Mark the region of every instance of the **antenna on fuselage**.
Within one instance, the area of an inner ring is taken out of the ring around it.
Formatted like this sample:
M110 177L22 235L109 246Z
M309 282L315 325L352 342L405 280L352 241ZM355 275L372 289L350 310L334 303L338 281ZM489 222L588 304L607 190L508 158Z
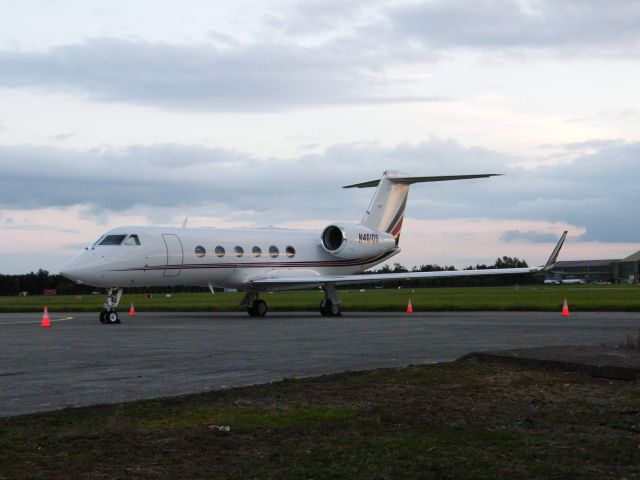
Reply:
M187 216L182 223L182 228L186 228L187 226L188 220L188 216Z

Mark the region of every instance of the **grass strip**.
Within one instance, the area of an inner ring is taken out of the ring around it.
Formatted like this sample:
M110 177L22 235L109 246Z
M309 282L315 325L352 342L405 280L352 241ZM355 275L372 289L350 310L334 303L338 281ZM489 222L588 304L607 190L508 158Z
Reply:
M410 299L415 311L560 311L564 297L569 299L571 310L578 311L640 311L640 288L636 286L605 285L601 286L582 285L560 286L426 288L347 290L339 291L345 311L404 311ZM151 298L125 293L122 298L120 310L125 311L132 302L139 311L244 311L240 304L243 294L238 292L230 293L202 293L154 294ZM81 296L58 296L0 297L0 312L40 312L45 304L53 311L70 312L99 311L104 300L104 295L85 295ZM317 291L304 291L282 292L262 295L272 311L317 311L323 293Z

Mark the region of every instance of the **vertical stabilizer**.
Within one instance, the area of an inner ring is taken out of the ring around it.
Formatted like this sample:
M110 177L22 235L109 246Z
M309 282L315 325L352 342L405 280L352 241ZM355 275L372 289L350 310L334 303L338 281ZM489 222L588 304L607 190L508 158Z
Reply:
M393 179L408 178L408 175L395 171L386 171L380 180L372 200L367 210L360 223L371 229L388 233L397 238L400 233L409 190L409 184L393 181Z

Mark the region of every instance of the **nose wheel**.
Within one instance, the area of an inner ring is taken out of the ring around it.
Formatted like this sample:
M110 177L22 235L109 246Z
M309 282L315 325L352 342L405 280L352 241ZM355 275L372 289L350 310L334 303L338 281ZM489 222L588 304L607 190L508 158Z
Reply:
M111 288L107 290L108 295L101 312L99 317L101 324L121 324L118 314L116 310L122 295L122 289Z
M119 318L117 311L113 310L106 310L108 311L103 310L100 314L100 322L103 324L120 324L121 322Z

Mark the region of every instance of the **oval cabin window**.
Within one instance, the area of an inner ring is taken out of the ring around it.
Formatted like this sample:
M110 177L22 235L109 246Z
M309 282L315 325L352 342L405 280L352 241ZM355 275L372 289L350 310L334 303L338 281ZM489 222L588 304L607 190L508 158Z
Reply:
M286 249L286 255L288 258L292 258L295 256L296 252L293 246L287 246Z
M205 256L206 254L206 249L202 246L197 246L195 249L195 255L200 258Z
M258 246L254 246L252 249L252 255L257 258L261 256L262 252L261 250Z
M223 257L225 254L225 249L221 246L217 246L215 249L215 253L217 257Z
M271 245L269 249L269 255L273 258L277 258L279 255L279 249L275 246Z

